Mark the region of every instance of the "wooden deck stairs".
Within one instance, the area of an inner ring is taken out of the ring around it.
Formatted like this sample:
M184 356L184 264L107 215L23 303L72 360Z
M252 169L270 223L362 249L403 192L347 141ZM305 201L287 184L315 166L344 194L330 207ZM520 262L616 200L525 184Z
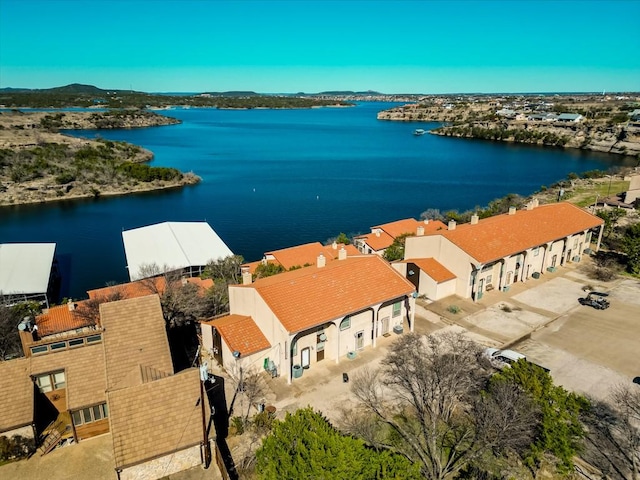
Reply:
M42 442L39 448L41 456L45 455L70 438L73 438L72 428L70 416L67 411L59 414L56 420L44 429L42 436Z

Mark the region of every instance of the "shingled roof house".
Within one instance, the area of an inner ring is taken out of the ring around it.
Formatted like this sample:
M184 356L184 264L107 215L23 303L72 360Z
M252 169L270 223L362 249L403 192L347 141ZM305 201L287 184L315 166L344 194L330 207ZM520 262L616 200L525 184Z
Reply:
M538 201L534 200L521 211L512 207L508 213L480 220L474 215L470 223L459 225L452 221L447 229L407 238L404 261L395 263L394 267L415 285L420 294L436 300L455 293L464 298L480 299L485 291L495 289L507 291L512 283L536 278L548 271L552 272L570 262L579 262L584 252L588 253L596 233L597 237L595 250L599 249L602 232L603 220L569 203L559 203L538 206Z
M157 294L100 304L100 321L96 324L49 322L50 331L43 334L42 329L33 329L29 322L23 322L19 332L27 357L0 363L0 375L9 381L12 388L0 390L0 434L11 435L29 433L33 436L46 435L41 448L43 454L64 442L78 441L111 431L116 474L119 479L156 479L202 463L208 456L208 443L204 426L204 405L199 370L194 368L174 373L160 302Z
M265 368L274 369L286 376L289 383L306 368L311 368L319 362L331 360L337 363L346 355L354 355L361 349L376 346L378 337L388 334L393 327L413 330L415 287L378 256L373 255L345 257L327 263L324 255L319 255L315 265L252 281L248 268L243 274L243 285L229 286L230 315L202 323L203 348L232 373L241 368Z
M383 255L386 249L391 246L397 237L408 234L410 235L423 234L447 228L445 224L436 220L429 220L419 221L412 218L409 218L371 227L371 233L361 235L354 237L354 244L361 253Z

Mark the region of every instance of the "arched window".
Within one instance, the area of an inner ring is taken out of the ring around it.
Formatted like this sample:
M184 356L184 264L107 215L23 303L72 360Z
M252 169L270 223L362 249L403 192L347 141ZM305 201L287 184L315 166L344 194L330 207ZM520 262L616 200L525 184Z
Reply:
M348 316L341 321L339 328L341 331L344 330L349 329L351 325L351 318Z

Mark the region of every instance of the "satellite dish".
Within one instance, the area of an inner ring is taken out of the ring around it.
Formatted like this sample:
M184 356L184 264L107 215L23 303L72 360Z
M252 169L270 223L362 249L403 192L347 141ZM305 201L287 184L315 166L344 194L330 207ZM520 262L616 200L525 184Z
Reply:
M327 337L325 333L321 333L319 336L320 341L326 341Z
M26 329L26 324L24 322L20 322L18 325L18 330L21 331L25 331Z

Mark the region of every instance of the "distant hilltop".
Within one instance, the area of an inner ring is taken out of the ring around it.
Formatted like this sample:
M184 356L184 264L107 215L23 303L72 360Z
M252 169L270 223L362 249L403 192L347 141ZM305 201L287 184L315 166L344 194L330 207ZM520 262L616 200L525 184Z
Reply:
M77 94L100 95L126 92L131 94L132 90L120 90L114 89L104 90L92 85L88 85L75 83L64 86L42 89L14 88L9 87L0 89L0 93L37 93L70 94Z

